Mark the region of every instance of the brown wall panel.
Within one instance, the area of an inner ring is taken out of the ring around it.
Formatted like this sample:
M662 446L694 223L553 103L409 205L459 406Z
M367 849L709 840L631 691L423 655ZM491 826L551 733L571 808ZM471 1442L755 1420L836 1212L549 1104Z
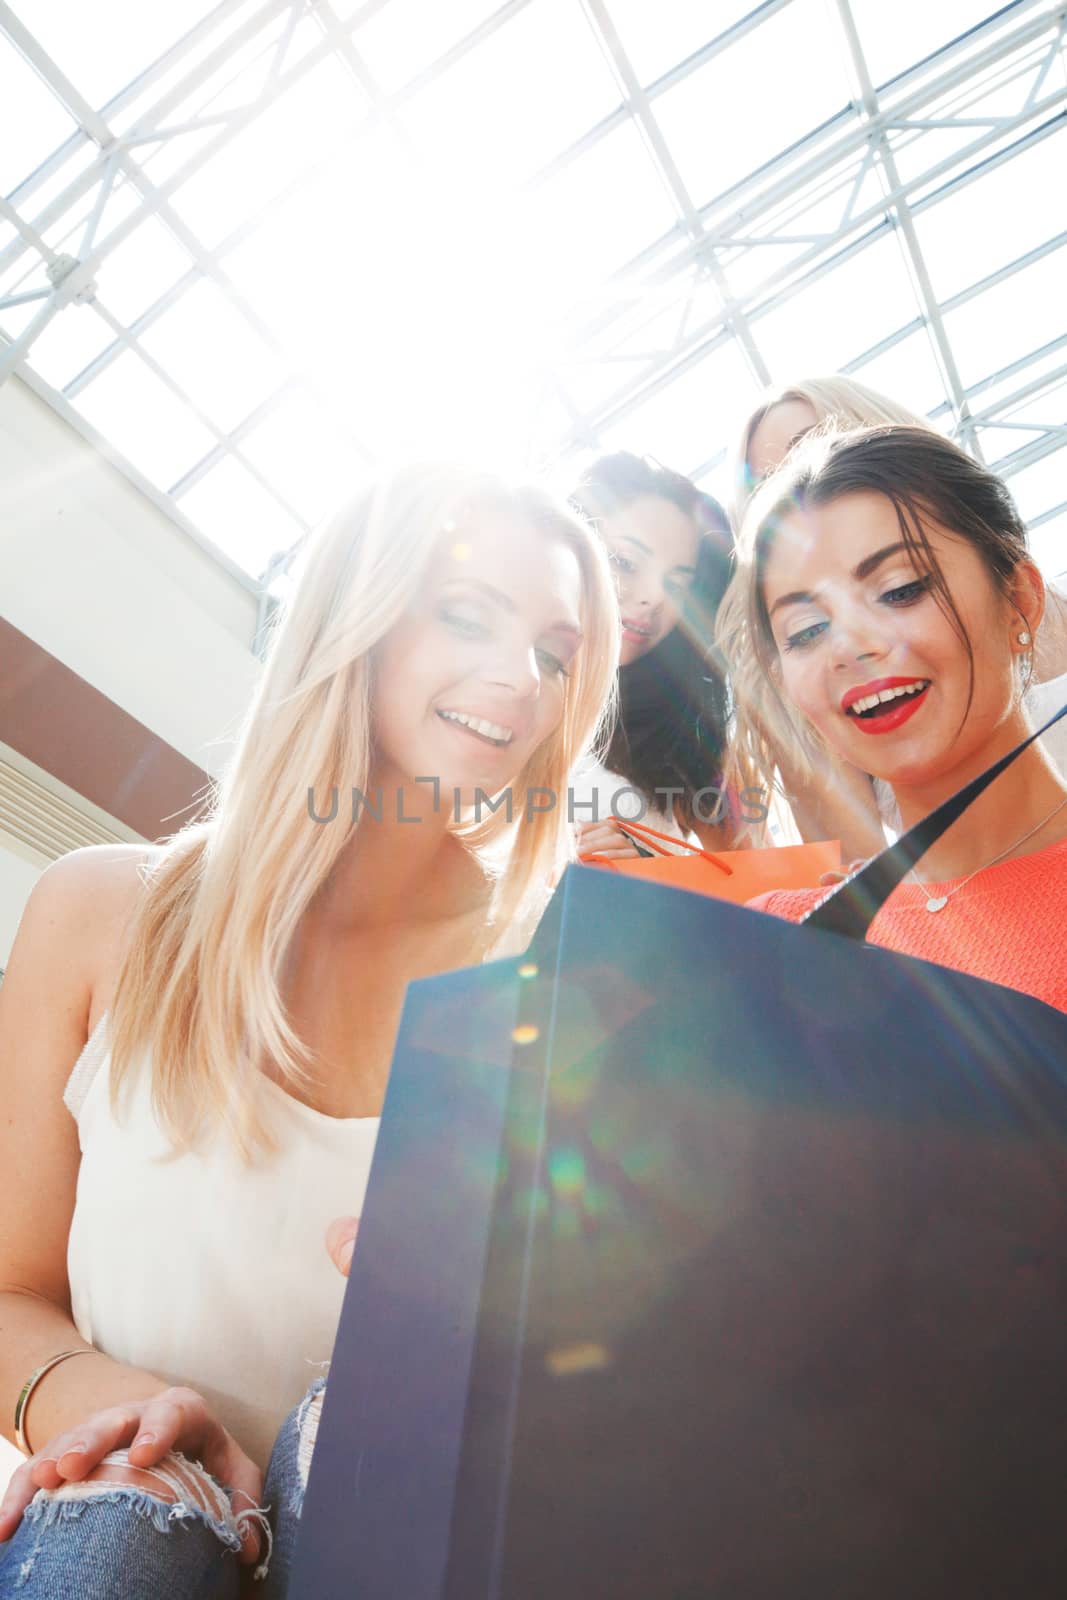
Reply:
M24 634L0 618L0 740L141 835L154 840L172 832L195 815L211 782L207 774Z

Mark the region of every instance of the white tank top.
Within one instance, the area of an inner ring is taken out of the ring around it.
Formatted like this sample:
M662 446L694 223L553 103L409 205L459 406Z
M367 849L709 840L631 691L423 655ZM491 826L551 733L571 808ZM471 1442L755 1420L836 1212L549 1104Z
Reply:
M378 1118L336 1119L312 1110L265 1078L268 1116L278 1141L278 1153L247 1166L223 1136L199 1152L174 1155L152 1109L149 1072L139 1071L123 1094L117 1117L110 1108L110 1057L105 1016L86 1045L68 1081L63 1099L77 1122L82 1158L67 1252L73 1318L81 1336L115 1359L200 1391L244 1450L265 1469L277 1428L330 1358L345 1285L324 1247L324 1232L332 1218L361 1213L379 1122Z

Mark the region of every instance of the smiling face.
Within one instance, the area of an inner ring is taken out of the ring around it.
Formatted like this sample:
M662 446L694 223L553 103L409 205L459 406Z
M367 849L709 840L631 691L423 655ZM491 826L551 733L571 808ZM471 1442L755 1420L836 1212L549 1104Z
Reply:
M973 671L966 644L936 596L930 571L917 567L903 541L894 505L883 495L866 491L846 494L826 505L788 512L775 535L764 565L762 595L770 620L784 694L834 749L857 767L895 784L918 785L971 764L978 771L1015 737L1021 719L1014 666L1023 621L1009 598L999 591L979 552L968 541L930 522L923 527L974 653Z
M619 664L624 667L650 651L672 630L679 620L679 601L695 576L700 536L695 520L673 502L647 494L637 498L600 520L600 530L615 574L622 626Z
M773 472L782 462L798 439L815 427L818 419L814 408L810 402L800 399L782 400L771 406L752 433L748 448L746 460L750 481L753 487Z
M533 527L516 514L481 509L439 539L409 609L378 649L374 682L374 734L377 770L387 767L403 779L438 777L448 807L451 789L459 789L468 804L476 787L491 795L505 788L558 726L564 710L567 676L580 643L582 584L578 558L561 536Z

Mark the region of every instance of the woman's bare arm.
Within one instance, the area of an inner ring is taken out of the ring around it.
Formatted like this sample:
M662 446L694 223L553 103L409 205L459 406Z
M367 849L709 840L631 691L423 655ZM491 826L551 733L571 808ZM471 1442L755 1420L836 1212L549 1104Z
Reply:
M885 848L886 839L871 780L867 774L843 761L827 756L818 772L803 778L782 767L782 780L801 838L806 842L840 839L843 861L867 859Z
M94 995L111 980L122 927L135 895L143 852L136 847L103 847L76 852L51 866L36 884L25 910L0 993L0 1163L4 1189L0 1218L0 1426L8 1439L14 1439L13 1414L18 1392L32 1371L62 1350L85 1346L71 1319L66 1252L80 1159L76 1124L61 1100L67 1078L87 1037ZM102 1406L147 1397L167 1387L159 1379L95 1354L60 1364L41 1381L26 1410L25 1425L31 1444L43 1442Z

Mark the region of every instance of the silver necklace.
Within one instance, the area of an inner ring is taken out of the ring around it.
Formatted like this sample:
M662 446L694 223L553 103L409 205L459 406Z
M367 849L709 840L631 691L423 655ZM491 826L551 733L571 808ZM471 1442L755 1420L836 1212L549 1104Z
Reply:
M1012 851L1046 826L1067 804L1067 796L1057 804L1049 814L997 855L974 870L958 884L945 894L929 897L925 903L925 910L930 913L938 913L943 909L951 898L962 890L976 876L999 862ZM922 886L913 869L912 874L916 883Z

